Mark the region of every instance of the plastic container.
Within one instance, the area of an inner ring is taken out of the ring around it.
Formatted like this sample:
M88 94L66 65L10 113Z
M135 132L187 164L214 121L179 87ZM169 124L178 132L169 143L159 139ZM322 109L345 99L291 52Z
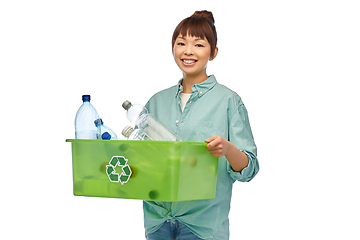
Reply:
M150 137L154 140L159 141L181 141L181 138L174 133L169 129L159 120L153 115L149 113L146 108L138 104L132 105L127 99L122 105L125 110L128 112L126 113L128 120L136 125L138 129L140 129L144 132Z
M118 139L117 136L114 131L109 128L110 127L104 126L102 119L101 118L96 120L95 119L94 124L98 127L100 122L101 134L101 139L106 140L116 140Z
M72 146L73 178L73 185L74 195L79 196L110 197L116 198L137 199L159 201L181 201L205 199L210 199L215 197L218 163L218 159L212 156L206 149L206 143L176 141L140 141L120 140L108 141L90 140L68 139L67 142L71 142Z
M142 140L146 141L153 140L145 133L139 129L134 129L130 126L127 126L123 129L122 134L127 140Z
M93 122L99 119L99 116L96 110L92 105L90 102L90 95L83 95L82 97L83 103L79 109L78 110L75 119L75 138L78 139L100 139L101 137L100 135L101 131L100 126L96 126Z

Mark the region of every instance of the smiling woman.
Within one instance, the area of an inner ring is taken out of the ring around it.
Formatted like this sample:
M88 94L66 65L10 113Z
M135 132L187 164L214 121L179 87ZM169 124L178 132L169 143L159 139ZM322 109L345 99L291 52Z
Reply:
M175 61L183 73L183 93L192 93L192 86L202 82L208 78L206 71L207 63L216 57L218 50L217 45L217 36L216 29L214 25L214 19L212 13L207 11L196 11L192 16L187 18L180 22L174 31L172 38L172 42L173 54Z
M192 91L191 87L195 84L200 83L208 78L206 73L206 69L208 61L214 59L217 53L217 49L216 47L213 56L211 56L211 45L207 40L192 36L187 35L185 36L180 35L176 38L175 45L173 49L173 54L175 61L183 73L183 77L185 81L183 83L183 93L191 93Z
M172 38L172 47L174 60L182 72L183 78L175 85L153 95L146 104L146 108L174 132L178 134L185 141L204 142L208 143L206 149L214 156L219 159L216 193L216 197L212 199L176 202L154 202L144 201L143 207L144 211L144 222L147 240L172 239L219 239L224 240L229 239L229 222L228 215L230 208L232 185L236 180L245 182L251 180L259 170L258 161L256 156L257 152L247 115L247 111L240 97L237 93L218 83L214 75L207 76L207 63L215 58L218 52L217 43L217 36L212 13L207 11L197 11L192 16L181 21L174 31Z
M172 38L172 48L174 48L175 42L178 36L185 36L190 35L188 36L199 38L203 40L206 39L209 43L211 47L211 56L213 57L217 43L217 34L216 29L214 25L215 21L211 12L203 11L196 11L192 16L187 18L180 22L174 31Z

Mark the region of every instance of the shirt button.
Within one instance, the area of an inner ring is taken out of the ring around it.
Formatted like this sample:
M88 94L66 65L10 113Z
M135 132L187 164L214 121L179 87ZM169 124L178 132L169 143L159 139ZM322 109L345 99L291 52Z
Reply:
M202 91L200 91L200 96L202 93Z
M179 122L179 120L178 120L175 121L177 125Z

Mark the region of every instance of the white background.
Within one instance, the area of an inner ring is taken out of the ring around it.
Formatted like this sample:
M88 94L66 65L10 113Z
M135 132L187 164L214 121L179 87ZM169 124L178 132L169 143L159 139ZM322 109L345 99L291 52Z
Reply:
M144 239L142 202L137 200L110 199L72 196L72 181L71 144L64 141L68 138L74 138L74 118L83 94L91 94L92 102L107 126L119 134L127 122L121 103L125 100L143 104L156 92L176 84L182 75L171 56L171 35L177 24L196 10L206 9L213 12L218 33L219 55L208 67L208 74L214 74L219 82L236 91L242 98L247 108L258 151L261 171L250 183L234 183L230 220L231 239L359 239L359 166L359 150L360 8L356 1L322 1L318 0L288 1L193 1L80 1L15 1L0 2L0 94L2 135L0 176L1 192L1 239Z

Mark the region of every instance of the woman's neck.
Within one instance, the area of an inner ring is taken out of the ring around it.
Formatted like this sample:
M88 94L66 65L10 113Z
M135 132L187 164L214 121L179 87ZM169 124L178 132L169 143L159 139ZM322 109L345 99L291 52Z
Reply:
M204 74L198 75L187 75L183 74L183 82L182 80L183 91L181 92L186 93L192 93L192 87L193 85L201 83L205 81L208 77L205 71Z

